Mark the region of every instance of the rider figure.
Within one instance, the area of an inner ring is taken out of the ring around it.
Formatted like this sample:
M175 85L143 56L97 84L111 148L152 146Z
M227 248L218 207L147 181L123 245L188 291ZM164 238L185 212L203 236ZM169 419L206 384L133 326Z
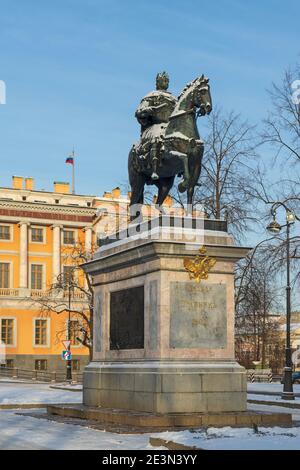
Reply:
M141 125L141 145L136 149L138 157L142 160L146 159L147 151L145 153L145 148L148 148L153 171L151 176L152 180L156 180L159 178L158 173L158 167L159 155L162 144L162 134L176 105L177 100L171 93L167 91L169 84L169 78L167 72L157 73L156 80L156 90L146 95L142 100L135 114L138 121Z

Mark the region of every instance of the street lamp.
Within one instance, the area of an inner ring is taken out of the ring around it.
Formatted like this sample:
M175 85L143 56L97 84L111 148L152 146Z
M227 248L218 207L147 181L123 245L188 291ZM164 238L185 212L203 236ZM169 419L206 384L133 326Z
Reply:
M68 334L68 338L67 338L69 342L68 349L68 350L70 354L71 330L71 299L72 285L69 279L68 286L68 330L67 328ZM72 381L72 362L69 358L67 361L66 370L66 380L70 382Z
M298 219L292 211L286 206L284 202L275 202L271 208L271 213L273 217L273 221L266 227L268 231L274 234L278 234L282 228L286 227L286 248L287 270L286 297L286 337L285 360L283 387L283 391L281 397L283 399L290 400L294 400L295 398L293 390L292 373L291 337L290 335L291 321L291 297L290 274L290 226L295 222L296 218ZM276 219L276 209L280 206L284 207L286 214L286 225L280 225Z

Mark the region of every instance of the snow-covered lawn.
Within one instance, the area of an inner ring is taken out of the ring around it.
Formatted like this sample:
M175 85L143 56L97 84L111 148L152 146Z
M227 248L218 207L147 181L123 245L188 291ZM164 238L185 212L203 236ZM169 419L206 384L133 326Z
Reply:
M82 392L76 392L76 393L63 390L51 389L49 384L40 384L8 383L0 382L0 404L29 404L52 403L82 403Z

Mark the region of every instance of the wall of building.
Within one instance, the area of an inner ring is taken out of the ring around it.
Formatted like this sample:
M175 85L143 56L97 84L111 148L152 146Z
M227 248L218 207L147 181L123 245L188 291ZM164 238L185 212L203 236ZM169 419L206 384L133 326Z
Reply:
M122 197L117 187L105 196L97 198L89 195L72 195L68 183L56 183L53 192L34 190L34 182L31 178L26 181L21 177L13 177L13 188L0 188L0 225L11 226L11 240L0 239L0 263L9 263L10 269L9 284L7 288L0 285L0 319L14 319L14 344L6 346L7 359L13 359L16 368L34 369L36 359L47 359L48 370L65 368L65 362L60 358L63 349L62 340L67 339L67 324L68 316L66 312L59 314L41 312L41 305L35 300L45 296L51 285L62 271L64 265L77 264L73 258L74 245L64 245L63 230L73 230L75 235L75 245L87 250L93 250L96 244L97 232L97 221L106 219L105 226L108 233L114 229L114 224L121 201L127 213L128 199ZM47 318L48 343L44 346L35 346L34 318ZM43 276L42 289L33 289L31 283L31 264L39 264L43 266ZM71 345L73 359L80 359L81 369L88 362L89 350L81 345ZM82 293L78 292L72 299L73 306L88 312L88 307ZM32 227L43 229L43 242L32 241L31 236ZM78 272L78 281L81 286L86 285L83 273ZM72 314L71 319L79 319ZM67 297L62 300L67 303Z

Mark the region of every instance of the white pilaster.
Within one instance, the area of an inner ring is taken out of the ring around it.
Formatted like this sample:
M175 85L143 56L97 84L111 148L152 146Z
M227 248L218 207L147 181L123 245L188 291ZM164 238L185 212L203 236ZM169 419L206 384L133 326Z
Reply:
M27 222L21 222L19 223L20 231L20 267L19 274L20 272L19 285L20 289L26 289L28 286L28 229L29 223Z
M61 271L61 228L63 228L59 225L53 225L52 229L53 231L53 251L52 255L53 263L52 267L53 277L53 282L57 282L57 277L60 275Z
M92 227L86 227L85 230L85 250L86 254L89 254L91 252L92 248Z

